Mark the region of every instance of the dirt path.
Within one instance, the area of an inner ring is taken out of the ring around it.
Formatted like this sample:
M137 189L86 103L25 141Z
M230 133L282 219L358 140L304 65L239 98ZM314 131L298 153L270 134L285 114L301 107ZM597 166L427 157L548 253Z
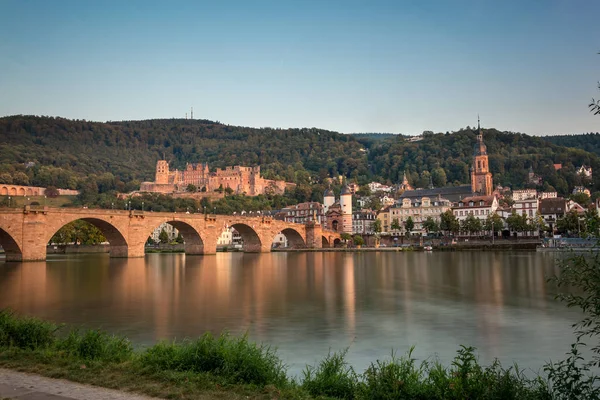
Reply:
M54 379L39 376L0 368L0 399L37 400L143 400L157 399L149 397L121 392L72 382L64 380Z

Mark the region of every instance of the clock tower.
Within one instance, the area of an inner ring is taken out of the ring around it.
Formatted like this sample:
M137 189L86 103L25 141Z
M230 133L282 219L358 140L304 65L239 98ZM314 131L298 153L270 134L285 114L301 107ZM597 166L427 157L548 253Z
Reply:
M483 141L483 133L480 127L479 117L478 119L478 129L477 142L474 147L473 164L471 170L471 180L472 192L482 195L488 196L492 194L493 188L492 175L489 170L489 166L486 146Z

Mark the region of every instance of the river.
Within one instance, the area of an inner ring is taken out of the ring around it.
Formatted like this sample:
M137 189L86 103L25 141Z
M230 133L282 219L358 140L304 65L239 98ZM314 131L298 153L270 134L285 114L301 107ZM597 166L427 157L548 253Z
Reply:
M9 307L18 312L72 325L105 329L112 333L125 335L139 346L151 345L158 340L198 336L207 331L217 333L226 330L236 334L247 332L252 340L276 346L292 375L298 375L306 364L314 364L332 350L348 349L347 360L360 372L377 359L389 357L393 349L401 356L412 346L416 346L413 356L421 360L434 355L448 365L461 344L477 347L480 360L487 363L497 357L506 367L516 362L523 368L539 371L544 362L563 357L573 339L571 325L581 317L578 311L569 309L554 299L555 292L545 279L557 271L552 254L529 252L410 252L328 253L309 252L256 254L224 253L208 256L186 256L182 254L149 254L139 259L110 259L107 254L85 255L51 255L46 262L6 263L0 258L0 308Z

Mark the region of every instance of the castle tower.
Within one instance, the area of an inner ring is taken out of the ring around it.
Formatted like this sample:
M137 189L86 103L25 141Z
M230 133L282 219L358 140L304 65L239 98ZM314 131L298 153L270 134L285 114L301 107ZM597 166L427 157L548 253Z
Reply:
M352 224L352 194L348 186L346 184L342 189L340 196L340 205L342 216L342 232L351 233L353 229Z
M483 133L480 127L479 118L478 121L478 129L477 142L474 147L473 164L471 170L471 182L472 192L487 196L491 195L493 190L492 175L489 169L487 150L486 146L483 141Z
M157 163L156 167L155 182L157 184L168 184L169 182L169 168L168 161L164 160L159 160Z
M333 191L329 188L325 190L324 195L323 206L324 204L324 214L326 214L329 209L329 207L333 205L335 202L335 196Z

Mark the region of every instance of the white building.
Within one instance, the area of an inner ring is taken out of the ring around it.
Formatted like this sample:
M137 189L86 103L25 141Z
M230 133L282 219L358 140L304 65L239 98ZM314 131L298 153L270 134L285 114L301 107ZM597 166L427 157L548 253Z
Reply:
M493 215L498 208L498 202L495 196L474 196L470 197L466 197L458 202L457 206L453 207L453 212L455 216L461 223L470 215L472 215L483 222L491 215Z
M363 234L373 234L373 224L377 217L376 212L368 210L362 210L360 211L356 211L353 213L352 226L352 233Z
M592 169L591 167L587 167L584 165L581 166L581 167L576 170L577 174L582 176L586 178L592 178Z
M394 205L396 201L393 197L385 195L381 197L380 200L381 203L384 208L388 206L392 206Z
M524 189L522 190L514 190L512 193L512 198L514 202L525 200L538 198L536 189Z
M514 203L512 209L516 214L521 215L525 215L531 218L537 214L539 206L539 202L537 192L535 189L526 189L524 190L517 190L513 191L513 199Z
M378 182L372 182L367 185L372 193L378 192L382 192L389 193L393 190L391 186L384 185Z
M443 198L438 198L432 199L428 197L419 198L403 198L396 206L389 209L389 215L390 231L392 231L391 224L397 219L402 227L410 216L414 224L413 232L424 232L422 224L430 217L435 221L439 223L441 219L441 215L451 208L451 202Z
M549 199L558 198L557 192L542 192L540 195L540 199Z
M281 233L278 233L275 237L272 244L272 247L277 248L283 248L288 247L288 243L287 239L285 235Z
M305 202L282 209L282 212L285 213L284 220L288 222L303 224L310 222L316 222L320 224L324 224L325 213L323 204L316 202ZM327 198L328 202L329 198Z
M168 236L170 242L177 238L179 234L178 230L171 225L167 223L162 223L154 230L150 236L155 243L161 242L160 241L159 236L163 229L165 230Z

